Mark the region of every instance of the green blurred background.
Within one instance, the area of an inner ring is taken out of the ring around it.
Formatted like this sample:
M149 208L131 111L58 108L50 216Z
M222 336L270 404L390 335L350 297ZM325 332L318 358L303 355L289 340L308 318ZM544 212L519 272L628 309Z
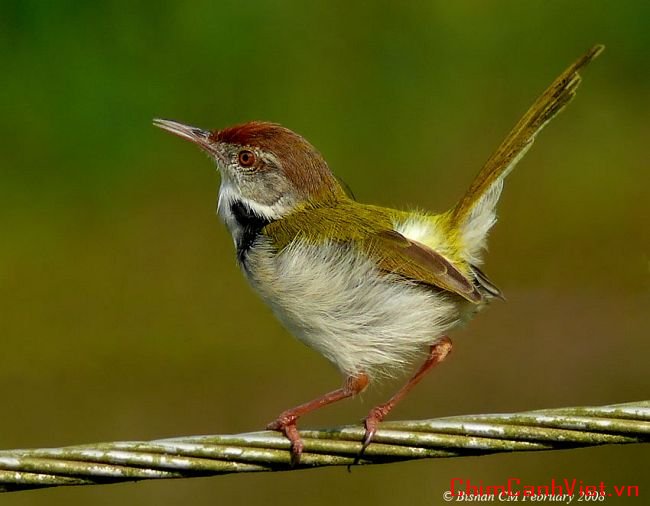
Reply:
M0 386L2 393L0 448L56 446L99 441L258 430L285 408L340 385L340 376L325 360L290 337L249 289L236 266L230 237L214 215L218 175L198 149L150 126L157 115L215 129L250 119L275 120L303 134L315 144L363 202L444 210L463 193L476 171L529 104L554 77L593 43L605 43L608 49L587 71L577 100L543 134L507 184L485 269L508 296L454 335L455 353L395 411L393 419L620 402L648 398L649 272L650 6L648 2L561 1L365 2L324 1L62 2L1 0L0 5L0 231ZM622 501L638 505L648 500L648 448L639 446L419 462L353 470L335 469L28 492L1 497L6 505L219 504L439 504L452 476L497 484L515 476L534 484L557 478L640 486L645 499ZM304 427L354 422L398 386L395 382L304 419Z

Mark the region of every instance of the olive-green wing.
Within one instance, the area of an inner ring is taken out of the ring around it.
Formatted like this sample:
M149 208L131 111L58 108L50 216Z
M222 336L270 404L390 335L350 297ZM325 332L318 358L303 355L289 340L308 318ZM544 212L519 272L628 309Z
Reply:
M296 240L311 242L316 244L335 242L353 244L372 258L382 272L397 274L415 282L432 286L455 293L476 304L484 298L473 283L448 260L430 248L416 241L411 240L392 229L391 210L348 201L338 203L337 207L318 207L308 208L282 220L278 220L266 226L263 233L272 238L277 249L281 250Z
M394 230L387 230L375 234L366 241L371 254L377 262L378 266L382 271L399 275L413 281L437 287L459 295L471 302L478 303L482 301L483 297L475 285L449 261L441 255L430 248L418 242L407 238Z

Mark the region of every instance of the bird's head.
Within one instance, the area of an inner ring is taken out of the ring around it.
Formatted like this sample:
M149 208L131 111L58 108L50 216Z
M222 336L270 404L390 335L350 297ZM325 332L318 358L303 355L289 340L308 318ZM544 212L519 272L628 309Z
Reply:
M316 204L334 199L343 194L343 190L318 151L301 136L286 128L274 123L255 121L219 130L209 131L168 120L156 119L154 125L195 143L213 158L221 174L221 184L218 209L227 222L232 206L243 206L254 215L267 221L279 220L306 203Z

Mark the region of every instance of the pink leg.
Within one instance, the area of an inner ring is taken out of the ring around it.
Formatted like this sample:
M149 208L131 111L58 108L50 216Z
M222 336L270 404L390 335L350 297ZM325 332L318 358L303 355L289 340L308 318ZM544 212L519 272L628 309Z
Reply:
M418 370L401 389L386 402L377 406L370 411L364 422L366 430L362 447L360 452L355 460L355 464L359 462L368 446L371 442L377 430L379 424L395 406L399 402L413 389L433 367L445 359L452 349L452 341L446 336L445 335L430 347L429 354L424 362Z
M343 399L354 396L364 390L370 381L366 374L362 373L355 376L351 376L347 378L343 387L328 393L322 396L281 413L278 418L267 426L267 429L283 432L289 440L291 444L291 459L292 465L298 465L304 446L296 425L297 420L302 416L310 412Z

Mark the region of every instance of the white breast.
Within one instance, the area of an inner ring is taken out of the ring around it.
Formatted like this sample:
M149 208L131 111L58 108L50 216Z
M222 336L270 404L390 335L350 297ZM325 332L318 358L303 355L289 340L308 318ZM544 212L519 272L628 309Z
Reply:
M371 261L349 246L331 244L311 245L297 239L277 255L273 253L265 237L260 239L247 258L246 273L252 285L270 306L276 315L296 337L321 353L332 362L345 374L353 374L362 371L370 375L387 374L406 365L416 358L425 346L432 343L458 322L458 301L444 294L399 278L380 274Z

